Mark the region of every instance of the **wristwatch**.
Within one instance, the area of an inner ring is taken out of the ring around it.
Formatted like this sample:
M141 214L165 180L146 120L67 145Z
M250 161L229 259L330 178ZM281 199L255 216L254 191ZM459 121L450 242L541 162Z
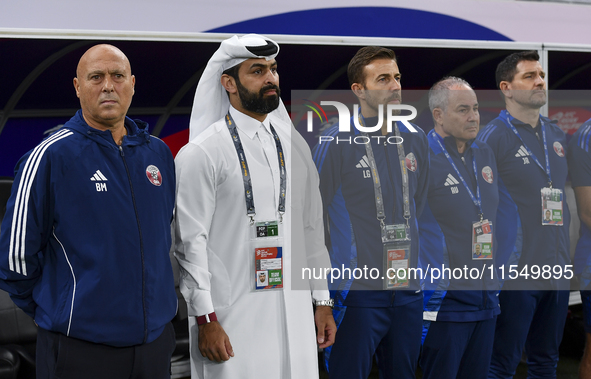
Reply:
M204 324L209 323L213 321L217 321L217 317L214 311L212 313L200 316L197 317L197 325L199 326Z
M331 308L332 309L334 309L334 301L333 299L330 299L326 300L314 300L314 305L317 306L327 306Z

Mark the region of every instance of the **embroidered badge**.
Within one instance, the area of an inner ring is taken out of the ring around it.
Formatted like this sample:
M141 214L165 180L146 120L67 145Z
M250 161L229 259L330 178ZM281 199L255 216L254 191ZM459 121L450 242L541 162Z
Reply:
M406 156L405 160L406 166L409 171L415 172L417 168L417 163L415 155L411 152Z
M146 170L146 174L148 179L153 185L157 186L161 186L162 182L162 178L161 174L159 170L156 166L152 165L149 165Z
M564 151L563 147L560 142L556 141L553 145L554 150L559 157L564 157Z
M482 170L482 175L484 179L487 183L492 184L494 179L492 170L489 166L485 166Z

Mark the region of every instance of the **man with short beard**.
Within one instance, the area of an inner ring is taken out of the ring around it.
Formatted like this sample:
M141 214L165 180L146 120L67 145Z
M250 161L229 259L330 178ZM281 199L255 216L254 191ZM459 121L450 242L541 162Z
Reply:
M191 339L192 378L232 379L257 377L291 379L318 378L317 347L325 348L333 343L336 331L326 281L300 280L304 290L293 291L296 281L291 269L305 262L316 269L331 267L324 243L318 178L307 144L292 126L280 96L276 57L280 47L268 38L256 35L226 39L210 60L197 88L192 116L190 142L177 154L176 256L181 266L181 290L188 304Z
M506 109L478 134L478 139L488 144L494 152L499 174L499 205L495 232L498 244L497 264L505 268L499 271L501 281L505 280L499 296L501 312L497 319L489 378L512 378L525 348L528 365L528 378L555 378L561 340L568 307L570 266L569 229L570 214L563 193L567 176L566 139L564 132L549 119L540 115L540 109L546 102L546 89L545 76L536 51L512 53L497 66L496 81L505 99ZM534 275L537 267L541 270L548 267L552 275ZM544 216L549 209L553 220L546 220ZM559 268L562 275L556 275Z
M328 129L324 135L340 139L340 142L321 143L314 148L314 155L319 173L326 225L325 233L334 269L342 270L342 280L334 280L335 314L340 334L334 346L325 350L325 363L331 379L366 379L370 373L375 353L382 378L414 378L421 344L423 297L418 281L407 277L396 277L396 269L417 268L419 241L417 219L426 201L429 170L428 140L420 127L414 132L401 123L395 123L389 131L384 113L389 103L399 104L401 100L400 73L394 52L385 48L370 46L359 50L349 63L348 76L352 90L358 99L361 111L350 120L352 125L357 121L365 127L375 127L376 131L362 134L352 126L350 132L339 132L340 124ZM356 269L381 273L376 277L355 277L344 270ZM372 142L356 144L347 142L350 138Z

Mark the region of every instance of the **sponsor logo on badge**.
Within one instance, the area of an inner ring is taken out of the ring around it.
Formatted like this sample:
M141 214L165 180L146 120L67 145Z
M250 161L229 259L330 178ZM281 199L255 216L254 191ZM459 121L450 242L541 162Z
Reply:
M485 166L482 170L482 175L484 179L487 183L492 184L494 179L492 170L489 166Z
M153 185L157 186L161 186L162 182L162 178L161 174L159 170L156 166L152 165L149 165L146 170L146 174L148 179Z
M563 147L560 142L556 141L553 145L554 150L559 157L564 157L564 151Z
M415 155L411 152L406 156L405 160L406 166L409 171L415 172L417 168L417 163Z

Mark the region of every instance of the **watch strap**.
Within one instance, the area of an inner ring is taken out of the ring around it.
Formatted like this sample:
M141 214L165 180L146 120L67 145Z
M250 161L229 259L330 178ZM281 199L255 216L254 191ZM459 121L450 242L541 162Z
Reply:
M212 313L200 316L197 317L197 322L198 326L201 325L212 322L212 321L216 321L218 320L216 315L215 312L212 312Z
M314 300L314 305L317 306L329 306L331 309L334 308L334 301L333 299L329 299L327 300Z

